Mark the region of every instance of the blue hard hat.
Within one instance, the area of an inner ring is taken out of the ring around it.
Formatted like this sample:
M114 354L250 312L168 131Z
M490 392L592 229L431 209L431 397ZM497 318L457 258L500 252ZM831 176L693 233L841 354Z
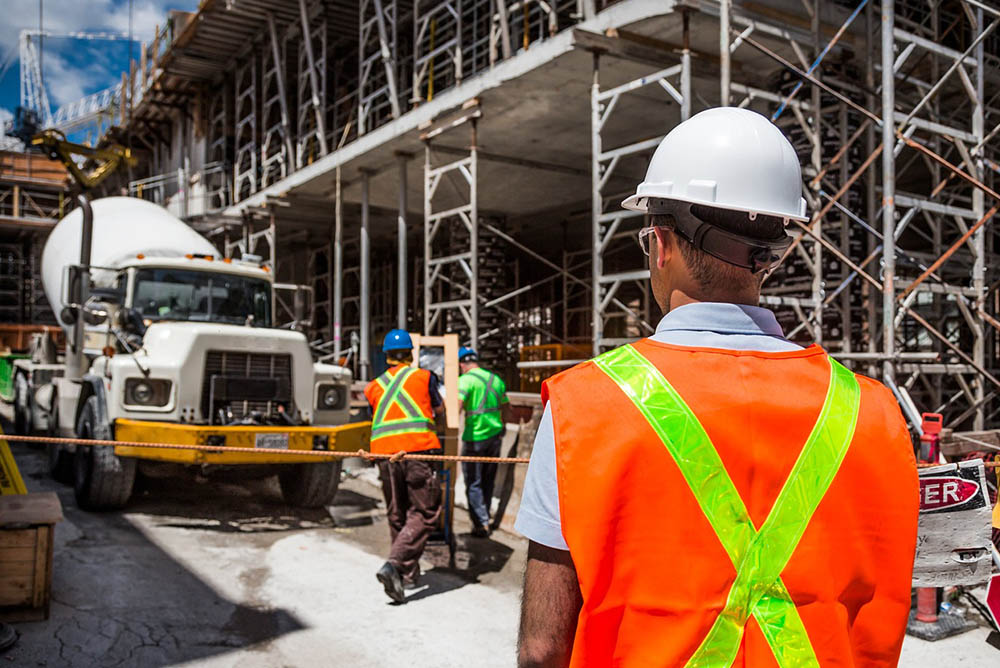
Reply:
M460 361L474 361L478 360L478 355L474 349L464 346L460 348L458 353L458 357Z
M402 350L412 350L413 344L410 334L406 331L401 329L393 329L388 332L384 339L383 346L383 352L397 351Z

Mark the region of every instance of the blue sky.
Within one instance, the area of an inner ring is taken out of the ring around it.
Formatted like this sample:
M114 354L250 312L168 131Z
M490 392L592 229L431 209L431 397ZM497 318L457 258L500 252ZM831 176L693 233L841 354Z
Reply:
M43 73L52 111L62 104L109 87L120 81L122 72L127 70L129 58L129 41L92 41L76 39L48 38L43 43ZM44 30L56 33L83 31L129 33L129 0L42 0ZM39 0L0 0L0 64L12 57L9 68L0 81L0 121L7 119L20 101L18 45L19 32L23 29L37 29L39 20ZM198 0L132 0L132 32L136 41L132 54L138 59L139 42L151 41L156 25L164 26L169 9L192 11L197 8Z

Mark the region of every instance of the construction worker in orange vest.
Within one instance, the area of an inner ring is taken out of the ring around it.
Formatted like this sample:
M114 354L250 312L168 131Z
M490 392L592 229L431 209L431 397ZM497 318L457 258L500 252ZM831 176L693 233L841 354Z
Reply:
M389 369L366 386L365 395L372 409L371 452L385 454L410 453L441 454L441 447L434 427L434 417L444 412L436 375L427 370L412 367L412 339L406 331L395 328L386 335L383 345ZM398 461L382 460L378 464L392 542L389 558L376 574L386 593L395 603L405 603L404 589L417 586L420 573L419 560L427 541L437 524L441 511L441 491L434 468L429 462L402 458Z
M608 352L549 379L541 390L545 408L534 446L516 526L529 540L519 644L519 666L896 666L908 617L918 511L918 483L911 440L894 396L882 384L850 372L815 345L803 349L785 338L773 313L758 306L763 272L778 261L790 242L783 228L789 219L806 220L798 158L788 140L765 117L745 109L722 108L703 111L673 129L654 152L643 184L622 205L647 216L638 241L648 256L653 295L665 314L652 336Z

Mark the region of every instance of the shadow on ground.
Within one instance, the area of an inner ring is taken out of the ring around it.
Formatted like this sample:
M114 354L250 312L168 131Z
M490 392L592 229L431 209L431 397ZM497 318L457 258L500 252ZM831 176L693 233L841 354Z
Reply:
M168 477L141 476L127 510L157 518L157 526L227 533L259 533L352 527L372 524L371 511L378 505L375 499L344 489L339 489L332 505L326 508L308 509L290 506L284 503L275 477L241 478L219 475L204 476L189 469L178 468Z
M449 554L446 546L430 546L425 553L425 558L433 563L434 567L422 574L419 588L407 596L407 602L414 601L455 590L469 584L474 584L480 582L480 577L488 573L498 573L504 568L514 551L512 548L496 540L474 538L467 534L458 537L454 565L450 564Z
M56 526L51 613L48 621L14 625L21 634L19 642L1 657L13 665L57 667L160 666L202 659L241 648L263 647L280 636L304 628L303 624L286 610L240 604L227 599L148 538L129 520L128 514L158 512L176 517L190 512L201 517L216 516L223 494L199 498L198 504L186 495L195 491L182 485L174 489L159 488L138 497L126 512L90 513L77 509L71 488L54 482L47 475L44 451L21 445L11 445L30 491L56 491L63 505L65 521ZM268 526L282 522L289 528L310 520L269 509L261 513L256 507L240 511L238 501L225 502L228 527L255 527L252 517Z

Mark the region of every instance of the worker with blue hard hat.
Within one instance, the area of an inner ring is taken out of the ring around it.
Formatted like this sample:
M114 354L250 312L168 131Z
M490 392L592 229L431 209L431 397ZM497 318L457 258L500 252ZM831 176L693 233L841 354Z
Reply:
M509 405L504 381L495 373L480 366L478 354L472 347L461 347L458 354L461 373L458 388L465 416L465 427L462 437L462 454L470 456L499 457L506 422L509 420ZM468 509L473 526L472 533L473 537L488 537L490 530L490 509L497 469L497 464L463 462L462 469L468 503Z
M438 454L442 450L435 431L434 417L444 411L437 378L432 372L413 366L412 338L404 329L393 329L384 337L383 346L389 369L369 383L364 392L372 410L371 452L381 454L411 453ZM403 458L399 461L381 460L378 464L392 543L388 560L376 574L387 595L397 603L405 602L404 588L415 587L420 574L419 560L427 541L437 524L441 511L441 492L434 468L427 462Z

